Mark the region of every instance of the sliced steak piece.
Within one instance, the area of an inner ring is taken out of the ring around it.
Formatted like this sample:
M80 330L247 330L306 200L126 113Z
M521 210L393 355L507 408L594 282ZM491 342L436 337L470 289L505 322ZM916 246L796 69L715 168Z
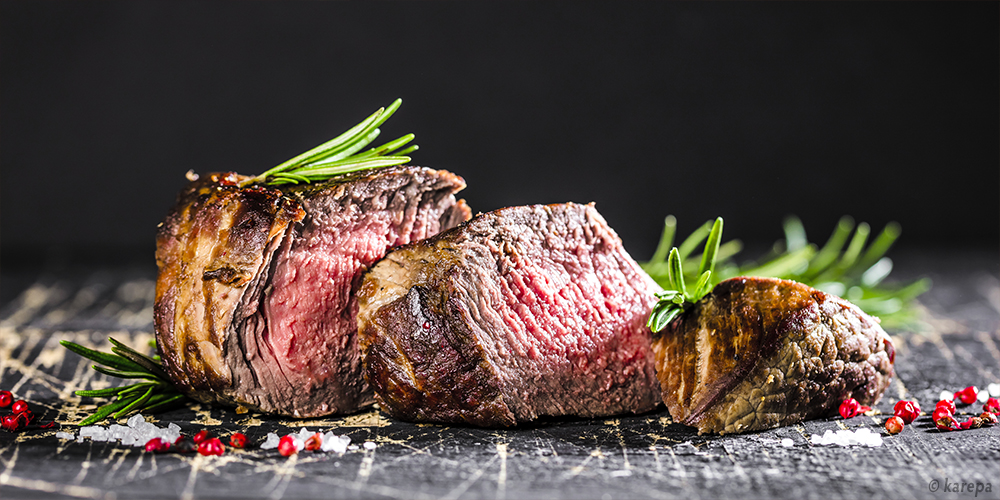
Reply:
M659 289L625 251L619 238L592 205L565 204L513 207L482 214L459 227L393 251L367 273L359 293L359 331L365 374L382 409L395 417L411 421L471 424L481 426L510 426L546 415L602 416L651 410L659 404L659 388L655 377L650 334L644 323Z
M350 174L322 183L293 187L237 186L245 177L232 173L212 174L187 186L158 232L156 257L159 269L154 316L158 343L165 368L179 388L199 401L242 405L266 412L302 417L349 412L373 402L371 390L362 377L356 331L357 302L352 292L364 271L381 258L389 248L433 235L468 219L471 213L463 200L456 200L454 194L465 187L464 180L448 172L412 167L394 167Z
M793 281L768 278L739 277L721 282L707 295L655 337L653 344L663 399L675 421L697 427L700 433L734 433L769 429L835 413L843 399L854 398L864 405L872 405L881 397L893 374L894 350L891 340L874 319L849 302Z

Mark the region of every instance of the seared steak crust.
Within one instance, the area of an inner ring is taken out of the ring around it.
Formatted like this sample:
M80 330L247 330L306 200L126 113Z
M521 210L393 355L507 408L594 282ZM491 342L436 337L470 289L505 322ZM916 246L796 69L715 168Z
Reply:
M700 433L735 433L767 429L835 413L842 400L853 397L865 405L875 404L892 379L894 350L890 338L873 319L849 302L793 281L765 278L740 277L724 281L658 335L654 336L653 346L663 399L675 421L697 427Z
M510 426L546 415L601 416L654 409L660 403L648 331L644 322L659 289L622 248L621 241L592 205L565 204L559 205L512 207L481 215L454 229L395 250L367 273L359 293L359 335L366 378L373 386L381 408L397 418L413 421L470 424L480 426Z
M346 175L330 181L304 186L279 188L237 185L246 178L233 173L212 174L189 184L160 228L157 240L158 277L154 320L165 368L177 386L199 401L246 405L261 411L302 417L353 411L374 401L360 371L355 324L357 305L352 292L364 270L380 259L389 248L432 235L470 218L469 208L453 194L465 187L462 179L450 173L415 167L396 167Z

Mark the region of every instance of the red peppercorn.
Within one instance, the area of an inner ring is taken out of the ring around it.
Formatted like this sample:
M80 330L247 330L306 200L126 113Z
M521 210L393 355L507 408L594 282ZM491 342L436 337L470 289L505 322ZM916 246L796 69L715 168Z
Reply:
M10 391L2 390L4 391L0 391L0 408L6 407L12 404L12 395Z
M12 432L17 430L20 424L16 415L6 415L0 418L0 427Z
M1000 414L1000 401L996 398L990 397L984 404L984 411L989 413Z
M961 401L962 403L967 405L976 402L978 395L978 388L974 386L970 386L960 391L955 393L955 398Z
M960 424L956 420L951 414L947 414L933 420L938 430L947 431L957 430L961 429Z
M919 415L920 411L915 402L902 400L896 403L894 407L894 415L902 420L906 424L912 423Z
M861 406L858 401L852 398L848 398L842 402L839 408L839 412L842 417L846 419L851 418L861 413Z
M236 448L244 448L247 439L245 435L241 433L237 432L232 434L229 441L230 445Z
M224 446L219 438L209 438L211 439L206 439L199 443L197 449L199 454L206 456L217 455L221 456L224 452Z
M953 414L947 407L943 406L938 406L935 410L932 415L932 421L936 422L941 418L948 416L953 416Z
M278 448L279 453L283 456L290 456L297 453L297 449L295 445L294 438L292 435L286 435L280 439L279 443Z
M21 425L28 425L34 418L33 413L29 410L24 410L24 411L14 414L15 417Z
M935 409L943 407L947 409L949 413L954 414L956 410L956 407L953 401L949 400L941 400L936 404Z
M192 438L195 444L200 444L204 441L209 438L209 434L207 430L202 430L195 434Z
M161 438L157 437L149 440L145 445L145 451L150 452L156 452L160 451L161 447L163 446L164 442ZM166 443L168 447L170 443Z
M312 451L319 450L322 445L322 436L318 433L316 433L305 440L304 449L308 451Z
M12 412L15 414L21 413L28 410L28 404L23 400L19 400L14 402L11 408Z
M904 419L898 416L894 416L887 419L885 423L885 427L889 434L897 434L902 431L905 425Z
M983 425L993 425L997 424L999 419L995 413L988 412L984 412L979 416L983 421Z

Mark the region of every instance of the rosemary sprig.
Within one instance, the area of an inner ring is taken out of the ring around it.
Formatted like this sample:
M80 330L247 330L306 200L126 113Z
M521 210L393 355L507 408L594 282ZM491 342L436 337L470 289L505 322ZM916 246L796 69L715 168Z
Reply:
M387 108L381 108L364 120L339 136L310 150L290 159L255 177L245 181L241 184L264 183L272 185L307 183L326 180L336 176L356 171L399 165L410 161L408 154L419 149L416 145L406 146L415 138L414 134L409 134L364 152L359 152L377 138L380 133L379 127L401 106L401 99L397 99Z
M773 251L758 263L751 262L738 267L732 259L743 247L738 240L722 243L714 253L719 269L711 275L709 289L719 282L735 276L755 276L791 279L849 300L866 312L880 318L882 326L888 329L919 327L918 310L914 299L930 287L930 279L924 278L904 286L887 286L882 284L892 269L892 261L884 255L900 235L900 226L895 223L888 224L869 245L864 247L872 231L867 223L855 225L851 217L843 217L826 243L821 248L809 242L800 220L792 215L784 220L785 239L774 244ZM642 264L643 269L666 290L651 314L649 324L654 331L658 331L678 315L661 312L669 305L661 305L666 300L683 308L688 302L680 302L670 293L678 283L670 278L671 268L692 269L699 258L704 262L707 251L700 256L690 254L709 234L710 221L695 230L677 249L677 262L672 264L666 249L671 247L676 230L676 219L668 215L657 251L650 261ZM694 279L698 275L688 274L687 279ZM654 316L662 314L659 320ZM721 227L721 219L716 222Z
M83 427L101 421L110 416L117 419L138 411L153 413L184 403L187 398L172 384L157 357L149 357L134 350L113 338L108 339L113 345L111 354L90 349L69 341L60 341L61 345L73 352L102 365L93 365L94 370L107 375L128 379L141 379L145 381L119 387L94 390L81 390L74 393L79 396L84 397L114 398L117 400L101 407L93 414L78 424Z
M654 306L647 321L647 325L653 332L659 332L689 307L709 292L717 281L712 280L719 255L723 220L720 216L715 220L710 229L705 225L683 243L680 248L672 247L665 262L666 266L665 279L656 280L665 290L656 294L659 300ZM707 239L700 261L697 274L690 277L696 280L693 288L688 290L685 284L685 280L683 259L702 241ZM670 216L665 225L665 230L658 249L669 247L672 242L676 221Z

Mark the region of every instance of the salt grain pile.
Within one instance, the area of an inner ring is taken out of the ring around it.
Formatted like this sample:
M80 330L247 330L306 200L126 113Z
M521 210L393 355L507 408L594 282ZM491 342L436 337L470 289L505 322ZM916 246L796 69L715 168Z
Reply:
M880 434L874 433L868 428L861 428L853 432L849 430L839 430L835 432L831 430L827 430L822 436L813 435L810 442L814 445L837 445L845 447L849 446L860 445L871 447L877 447L883 445L883 440Z
M146 421L142 414L137 414L127 420L127 426L113 424L107 428L100 426L90 426L82 427L77 438L77 442L83 442L88 436L93 442L120 441L121 445L142 447L150 440L157 437L169 443L175 442L180 436L180 427L171 422L167 427L162 428ZM58 432L55 437L63 439L74 439L73 433Z

